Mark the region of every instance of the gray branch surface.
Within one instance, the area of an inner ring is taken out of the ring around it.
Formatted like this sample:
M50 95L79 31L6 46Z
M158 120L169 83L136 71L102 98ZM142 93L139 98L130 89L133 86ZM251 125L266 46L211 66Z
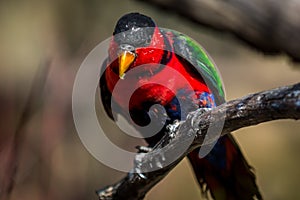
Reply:
M205 112L198 110L189 114L186 121L182 121L177 129L172 134L168 133L150 153L142 153L137 156L135 160L135 169L128 173L126 177L121 180L117 183L106 187L97 191L100 200L104 200L108 199L119 200L124 200L128 199L133 200L138 200L143 199L149 190L162 179L190 152L194 149L201 146L206 138L209 130L215 123L218 127L221 123L221 136L241 128L259 124L259 123L281 119L300 119L300 83L292 85L256 93L248 95L242 98L227 102L211 110ZM190 146L174 162L167 166L163 158L161 157L165 157L171 152L176 151L184 143L191 139L193 140ZM132 173L147 169L154 165L159 165L166 166L155 171L144 173ZM212 142L219 137L212 137L207 141ZM166 148L163 153L160 151L162 147Z
M299 21L300 5L300 1L290 0L250 0L181 0L144 0L145 2L177 12L181 15L189 18L196 22L213 28L219 30L232 33L232 34L245 41L252 46L266 53L273 54L284 53L288 55L295 61L300 61L300 25Z

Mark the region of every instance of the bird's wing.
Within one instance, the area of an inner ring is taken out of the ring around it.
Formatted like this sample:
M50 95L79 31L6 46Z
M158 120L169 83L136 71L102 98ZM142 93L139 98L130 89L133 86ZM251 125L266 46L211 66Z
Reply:
M161 31L169 37L171 37L173 50L176 55L184 59L190 63L202 76L204 80L208 86L217 98L219 102L218 104L225 102L225 93L223 87L222 80L215 65L202 46L194 40L188 36L182 33L172 30L161 28Z

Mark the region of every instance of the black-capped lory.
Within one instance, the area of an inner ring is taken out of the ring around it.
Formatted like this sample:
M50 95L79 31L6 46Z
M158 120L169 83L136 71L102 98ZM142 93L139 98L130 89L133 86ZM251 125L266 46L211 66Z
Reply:
M167 125L172 123L176 120L184 120L188 113L203 108L212 108L224 103L224 92L221 79L213 63L201 46L188 36L173 30L159 28L151 18L139 13L129 13L119 19L115 27L108 51L108 58L104 64L106 68L100 80L101 100L108 115L113 119L112 103L119 108L120 115L127 109L130 115L126 115L127 120L132 121L139 126L144 126L150 123L151 119L165 117L165 120L156 119L153 123L164 122L162 130L153 136L144 138L151 148L161 139L166 132ZM200 187L203 192L209 192L214 199L221 200L242 200L263 199L256 184L256 178L251 167L245 159L238 145L231 134L227 134L219 139L209 153L203 159L199 154L199 149L193 150L188 156ZM124 96L128 92L128 88L137 88L131 96L128 102ZM160 104L165 110L164 115L160 109L149 109L153 104ZM119 92L112 92L119 81ZM178 73L171 73L170 68ZM178 72L182 76L179 79Z

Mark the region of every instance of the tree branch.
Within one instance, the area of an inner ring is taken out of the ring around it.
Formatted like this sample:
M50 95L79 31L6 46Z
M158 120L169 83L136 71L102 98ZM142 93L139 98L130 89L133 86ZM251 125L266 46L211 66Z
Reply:
M269 54L273 54L284 53L290 56L294 60L300 62L300 26L298 14L300 11L300 2L296 1L252 0L253 1L243 0L232 0L228 1L224 0L149 0L145 2L177 12L182 16L184 16L196 22L218 30L229 32L246 42L257 49Z
M117 183L97 191L100 200L111 199L117 200L122 199L139 200L143 198L150 189L167 175L186 155L194 149L201 146L206 138L209 128L215 124L218 126L220 121L224 121L222 128L221 136L241 128L258 124L263 122L281 119L300 119L300 83L292 85L278 88L253 94L248 95L240 99L233 100L223 104L213 109L203 113L200 109L189 114L186 121L182 121L177 131L173 133L173 138L168 133L155 148L151 152L138 154L135 160L135 168L124 178ZM174 162L167 166L155 171L144 173L133 173L149 169L149 166L157 165L166 166L164 157L168 157L170 153L178 150L181 145L190 139L194 140L187 150L178 158ZM212 137L207 141L212 142L219 137ZM160 151L162 147L167 148L163 153Z

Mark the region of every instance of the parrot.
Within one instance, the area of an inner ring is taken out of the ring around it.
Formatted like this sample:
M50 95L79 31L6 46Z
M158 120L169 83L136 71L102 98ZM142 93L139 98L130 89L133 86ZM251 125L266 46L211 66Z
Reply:
M116 23L108 49L107 59L102 63L105 67L99 82L101 101L108 116L113 120L112 104L118 107L122 116L122 110L129 110L129 116L134 123L140 126L145 126L156 117L155 123L163 123L163 129L153 136L145 138L149 148L155 146L166 133L166 127L178 120L184 120L190 112L200 109L211 109L225 102L225 93L220 75L211 59L203 48L195 40L184 34L173 30L158 27L152 18L137 12L132 12L122 16ZM242 200L263 199L256 182L256 177L253 169L246 160L232 134L226 134L218 139L210 152L204 157L199 156L199 147L189 153L187 157L190 162L201 191L205 196L209 193L212 198L218 200ZM123 99L128 87L134 87L139 88L130 96L129 104ZM177 75L170 72L167 68L174 69L184 77L185 81L179 80ZM160 109L150 109L153 104L159 104L165 109L164 115ZM112 92L119 81L121 81L121 92ZM153 84L157 81L165 81L165 85ZM158 119L165 116L165 121ZM184 106L179 103L184 101ZM123 79L128 81L122 83Z

